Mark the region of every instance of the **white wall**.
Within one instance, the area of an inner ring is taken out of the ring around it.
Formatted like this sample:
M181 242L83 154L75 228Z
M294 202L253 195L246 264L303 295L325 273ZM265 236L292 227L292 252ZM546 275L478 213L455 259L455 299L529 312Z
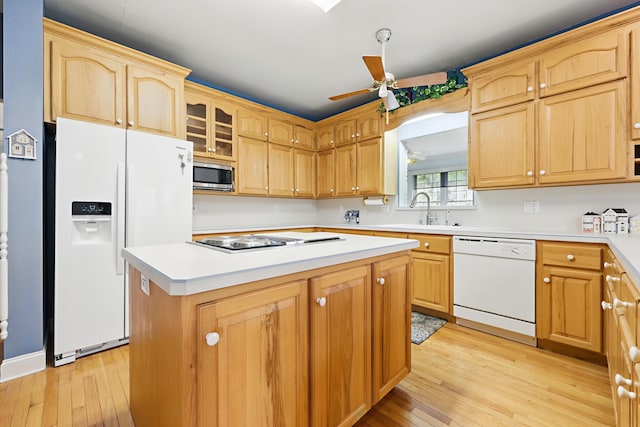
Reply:
M630 215L640 214L640 183L616 184L526 189L481 191L477 192L477 209L468 210L451 210L446 215L451 225L455 222L468 226L484 226L511 229L524 229L534 231L580 232L580 219L582 214L588 211L601 212L609 207L626 208ZM195 231L283 226L329 225L342 224L344 211L350 209L359 209L361 225L400 224L406 223L417 224L425 215L425 210L411 209L396 210L394 197L387 206L364 206L361 198L351 198L324 200L308 200L229 196L206 196L196 195L193 202L196 207L193 218ZM523 209L524 201L538 201L539 214L524 214ZM438 217L437 223L444 223L446 210L434 210Z
M295 226L314 225L317 221L316 208L317 204L316 200L255 197L208 195L194 195L194 201L193 228L195 232L219 229L235 229L256 228L276 226Z

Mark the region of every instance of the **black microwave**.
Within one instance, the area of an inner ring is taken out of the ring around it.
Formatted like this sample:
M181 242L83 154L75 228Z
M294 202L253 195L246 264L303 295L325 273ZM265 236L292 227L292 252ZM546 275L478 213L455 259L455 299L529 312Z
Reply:
M193 189L220 191L233 192L235 187L234 184L234 175L235 171L233 166L219 163L199 161L194 161L193 166Z

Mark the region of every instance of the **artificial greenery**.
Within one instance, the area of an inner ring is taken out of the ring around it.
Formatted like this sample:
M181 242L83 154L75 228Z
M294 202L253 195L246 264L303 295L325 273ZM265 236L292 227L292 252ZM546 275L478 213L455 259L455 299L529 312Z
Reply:
M437 99L444 95L455 91L462 88L467 87L467 79L460 73L455 71L448 73L448 78L445 83L438 85L424 86L400 89L395 90L394 93L401 108L428 99ZM386 112L385 102L382 102L376 111L382 113ZM393 113L395 109L390 112Z

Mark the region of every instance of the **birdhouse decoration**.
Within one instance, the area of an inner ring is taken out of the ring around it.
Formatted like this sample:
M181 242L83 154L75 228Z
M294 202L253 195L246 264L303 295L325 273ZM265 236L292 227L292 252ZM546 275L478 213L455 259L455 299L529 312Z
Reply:
M622 208L610 208L605 210L602 214L602 232L607 233L617 233L619 234L628 233L628 228L629 216L626 210Z

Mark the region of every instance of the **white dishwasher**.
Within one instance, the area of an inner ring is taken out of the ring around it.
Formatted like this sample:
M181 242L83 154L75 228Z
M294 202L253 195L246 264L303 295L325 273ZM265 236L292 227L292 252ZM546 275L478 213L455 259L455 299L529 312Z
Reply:
M454 313L458 324L480 330L531 345L536 345L535 320L535 240L531 240L462 236L453 236L454 290L453 295Z

